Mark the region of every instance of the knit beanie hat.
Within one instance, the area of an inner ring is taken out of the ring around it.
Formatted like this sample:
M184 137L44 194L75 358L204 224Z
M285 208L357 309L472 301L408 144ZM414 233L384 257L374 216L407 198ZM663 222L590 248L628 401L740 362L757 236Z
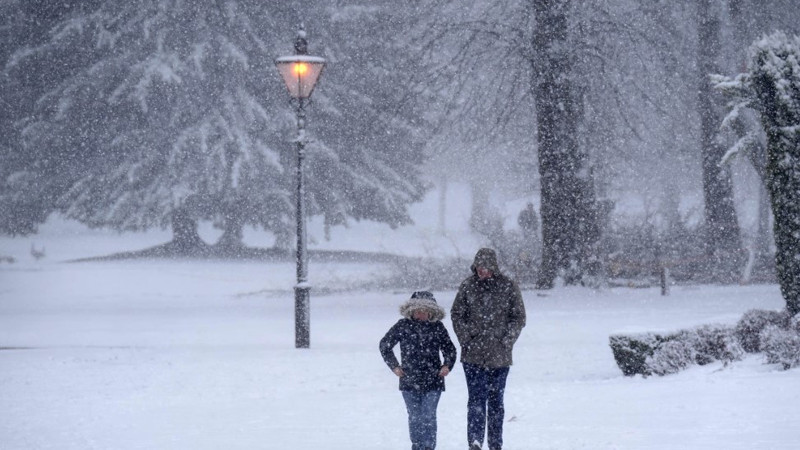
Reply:
M432 293L428 291L417 291L412 294L410 299L403 303L400 307L400 312L403 317L412 318L413 312L419 309L426 309L430 314L430 321L433 322L442 320L445 316L445 311L442 307L438 305Z

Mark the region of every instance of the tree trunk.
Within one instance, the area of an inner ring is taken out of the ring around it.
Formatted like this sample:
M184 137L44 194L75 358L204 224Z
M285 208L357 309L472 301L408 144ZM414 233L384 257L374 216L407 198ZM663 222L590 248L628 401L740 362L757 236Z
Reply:
M198 226L197 221L193 218L184 210L178 210L173 213L172 222L173 238L169 245L170 249L177 255L197 255L207 250L207 245L201 238L198 233Z
M715 281L732 282L738 279L742 256L741 251L740 232L733 199L733 187L729 167L721 164L725 149L716 139L721 117L717 96L713 89L709 76L720 72L716 60L720 52L720 20L711 12L710 0L698 0L698 67L699 71L698 104L701 126L701 141L703 188L705 205L706 253L711 259L711 270Z
M770 234L770 204L769 193L764 185L760 184L758 188L759 194L758 223L758 229L755 241L756 265L756 269L763 279L773 280L774 272L774 258L771 251L770 246L772 236ZM772 276L762 276L768 274Z
M587 154L580 146L576 136L581 117L580 99L574 82L567 39L568 35L567 26L569 2L565 0L534 0L535 27L533 41L534 56L532 60L534 77L532 81L536 103L540 181L541 185L542 260L536 287L542 289L551 289L560 271L565 275L565 282L572 284L582 280L586 263L592 259L598 237L596 203L593 182Z
M234 256L245 247L243 243L243 230L244 226L241 220L237 220L228 216L224 223L223 233L220 237L215 245L219 250L222 253L228 256Z
M787 304L787 309L792 316L800 312L800 132L794 131L794 139L787 139L786 134L773 129L768 132L770 141L768 150L769 186L773 214L775 218L774 229L776 248L776 269L782 294ZM784 163L790 160L794 160L794 167ZM779 108L775 107L771 113L777 115ZM800 115L794 119L796 125L800 120ZM800 98L795 100L800 104Z

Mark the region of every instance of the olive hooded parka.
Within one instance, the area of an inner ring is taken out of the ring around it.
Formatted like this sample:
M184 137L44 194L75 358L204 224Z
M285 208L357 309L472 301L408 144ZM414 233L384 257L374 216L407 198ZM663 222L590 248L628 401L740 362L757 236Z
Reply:
M526 323L526 312L519 287L513 280L500 273L495 250L482 248L477 253L471 267L472 275L461 283L451 310L451 316L455 333L461 347L461 362L491 368L507 367L512 365L512 348ZM493 274L489 279L481 280L477 274L478 266L491 270Z

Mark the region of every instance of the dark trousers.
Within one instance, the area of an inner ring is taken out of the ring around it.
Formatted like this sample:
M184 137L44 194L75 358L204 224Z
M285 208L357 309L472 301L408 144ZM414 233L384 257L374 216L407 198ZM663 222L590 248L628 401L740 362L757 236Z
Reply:
M441 391L401 391L405 402L408 414L409 433L412 444L412 450L433 450L436 446L437 424L437 418L436 414L439 400L441 395Z
M468 445L476 441L482 444L484 439L485 432L488 428L487 441L490 449L501 449L503 442L502 435L503 431L504 409L504 403L503 399L506 382L510 367L498 368L488 368L467 363L463 363L468 391L468 425L467 429Z

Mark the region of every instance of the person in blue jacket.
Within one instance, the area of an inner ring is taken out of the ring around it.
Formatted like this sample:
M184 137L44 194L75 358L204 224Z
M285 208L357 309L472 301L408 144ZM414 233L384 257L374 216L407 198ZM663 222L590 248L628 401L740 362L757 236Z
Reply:
M380 352L386 364L399 379L399 387L406 405L412 450L433 450L436 446L437 420L436 411L441 394L445 389L444 378L450 373L456 361L456 350L447 330L441 321L445 315L445 310L438 305L432 293L427 291L417 291L412 294L411 298L400 306L400 312L403 317L391 328L381 340L379 346ZM402 363L398 363L393 349L399 342Z

